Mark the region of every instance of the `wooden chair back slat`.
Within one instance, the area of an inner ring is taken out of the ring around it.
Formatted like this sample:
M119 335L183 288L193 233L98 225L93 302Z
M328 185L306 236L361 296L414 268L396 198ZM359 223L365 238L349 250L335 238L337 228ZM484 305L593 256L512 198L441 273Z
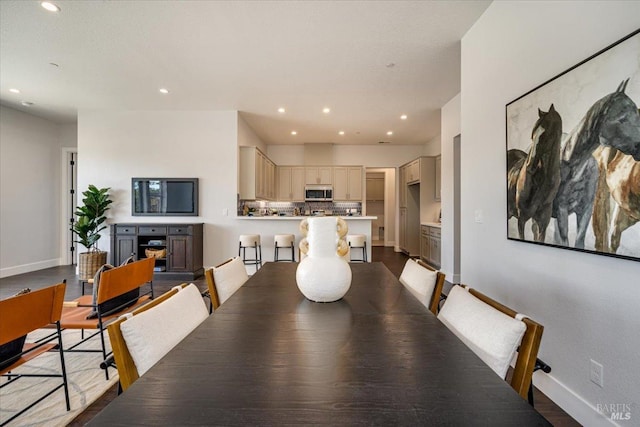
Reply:
M421 260L417 260L418 264L427 269L433 271L437 271L437 277L432 296L430 302L429 306L429 310L435 315L437 315L439 310L439 304L441 297L445 280L445 274L441 272L436 270L432 267Z
M102 272L100 276L100 280L97 298L97 303L99 304L139 287L144 284L153 280L153 271L155 264L155 258L146 258Z
M544 328L542 325L528 318L524 318L523 321L526 326L526 330L519 347L518 354L513 374L511 379L510 384L523 399L527 400L530 385L532 380L532 375L535 368L538 353ZM498 302L474 289L469 288L469 292L474 296L490 306L507 315L514 318L518 313L510 308Z
M60 320L66 287L66 283L59 283L59 284L13 297L0 301L0 319L1 323L0 332L0 344L4 344L27 334L37 329L45 327Z
M120 384L123 392L140 377L132 357L129 351L121 331L120 326L127 318L121 318L107 325L114 359L118 370ZM133 316L139 314L156 306L177 293L177 289L172 289L148 303L132 312ZM180 285L183 288L189 285L184 283Z

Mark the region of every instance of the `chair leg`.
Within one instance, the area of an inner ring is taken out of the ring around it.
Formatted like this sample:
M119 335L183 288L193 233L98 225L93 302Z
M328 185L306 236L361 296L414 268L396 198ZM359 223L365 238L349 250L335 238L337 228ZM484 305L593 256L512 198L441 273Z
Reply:
M534 407L534 399L533 388L533 384L531 383L529 387L528 394L528 401L531 406Z
M64 349L62 339L62 331L60 325L59 320L56 324L58 335L59 352L60 358L61 366L63 381L63 387L65 395L66 407L67 411L71 410L70 409L70 401L67 378L65 361L64 358Z
M368 263L367 254L367 245L365 241L364 246L364 250L363 248L364 254L364 256L363 256L365 264L367 261Z

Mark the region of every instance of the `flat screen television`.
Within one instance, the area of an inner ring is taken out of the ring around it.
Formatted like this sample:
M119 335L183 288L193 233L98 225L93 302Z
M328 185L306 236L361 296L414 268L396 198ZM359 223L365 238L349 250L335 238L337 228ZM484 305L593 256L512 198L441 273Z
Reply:
M198 216L198 178L132 178L132 216Z

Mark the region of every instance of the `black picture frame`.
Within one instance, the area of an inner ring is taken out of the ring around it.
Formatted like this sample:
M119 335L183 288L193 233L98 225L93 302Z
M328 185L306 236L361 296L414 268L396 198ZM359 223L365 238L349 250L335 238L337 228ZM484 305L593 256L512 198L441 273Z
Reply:
M505 105L506 128L507 239L631 260L640 261L640 111L640 72L637 59L640 55L640 28L510 102Z

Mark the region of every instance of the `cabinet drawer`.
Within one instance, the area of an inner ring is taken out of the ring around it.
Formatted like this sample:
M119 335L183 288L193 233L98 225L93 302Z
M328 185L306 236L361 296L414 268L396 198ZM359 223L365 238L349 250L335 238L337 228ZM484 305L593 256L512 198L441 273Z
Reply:
M174 235L190 235L192 230L191 231L192 226L170 226L169 229L169 234Z
M424 225L421 225L421 234L425 236L429 235L429 227Z
M167 227L144 226L141 226L140 225L138 234L143 235L163 235L167 234Z
M116 234L120 234L135 235L136 233L136 227L134 226L116 226Z
M441 229L433 227L429 227L429 233L431 237L433 237L440 238L441 234Z

